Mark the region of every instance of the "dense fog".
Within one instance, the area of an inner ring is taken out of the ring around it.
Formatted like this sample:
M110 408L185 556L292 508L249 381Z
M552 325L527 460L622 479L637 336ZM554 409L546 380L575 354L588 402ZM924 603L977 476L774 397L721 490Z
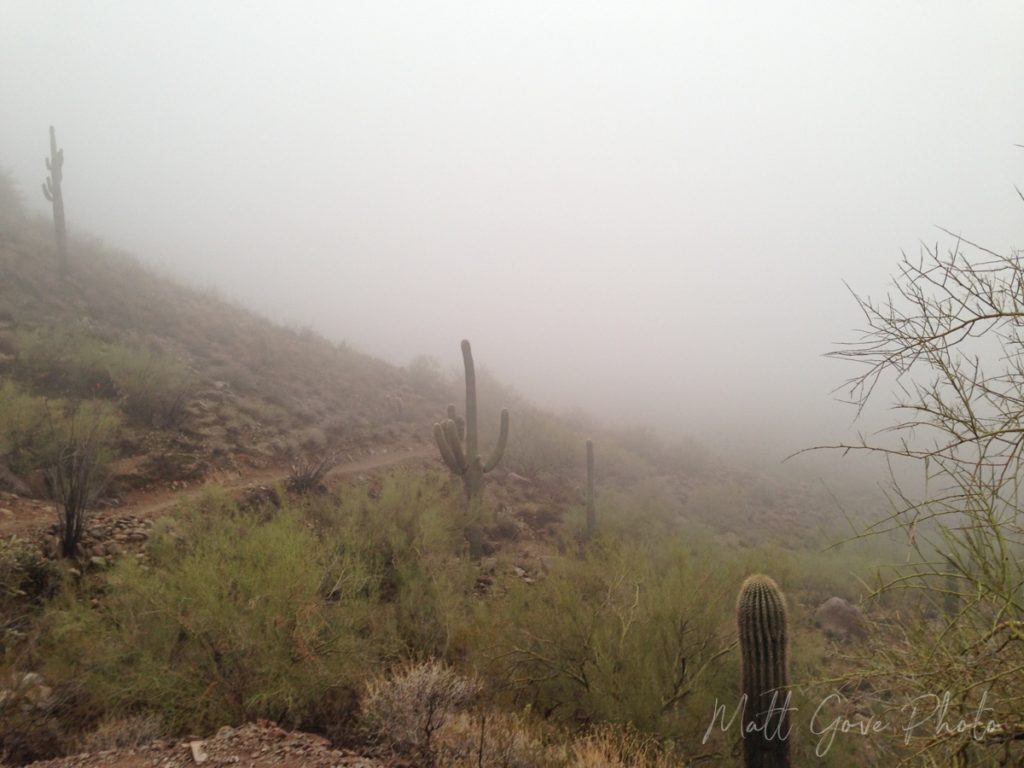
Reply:
M32 209L47 212L40 189L51 123L65 152L64 199L73 234L95 236L182 280L404 366L421 353L455 366L461 338L472 339L478 363L538 403L558 408L581 407L611 422L645 422L777 456L846 434L854 412L829 393L855 370L821 355L853 338L861 319L849 290L881 296L903 250L916 253L919 240L943 242L938 224L1002 252L1022 244L1022 205L1013 184L1024 186L1023 3L424 2L266 3L7 2L0 4L0 159Z

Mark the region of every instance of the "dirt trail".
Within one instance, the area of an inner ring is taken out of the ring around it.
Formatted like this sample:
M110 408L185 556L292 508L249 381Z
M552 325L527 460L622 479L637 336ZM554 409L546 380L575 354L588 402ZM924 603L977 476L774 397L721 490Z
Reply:
M361 473L396 465L415 459L421 459L432 455L433 451L425 446L411 449L378 454L355 461L339 464L326 474L329 479ZM117 514L130 514L140 518L152 518L175 507L179 503L197 498L203 491L203 485L176 492L169 492L156 497L151 494L140 500L117 508ZM288 468L277 467L219 483L226 491L238 491L269 485L286 480L289 475Z
M227 479L212 477L201 485L177 491L159 491L129 496L122 505L96 510L94 518L133 516L137 518L154 518L171 510L180 503L198 498L207 484L216 483L232 493L284 481L289 476L289 468L281 466L258 471L235 478ZM24 499L0 510L0 538L7 538L13 535L26 536L37 530L49 527L54 521L53 503ZM429 446L418 446L413 448L383 452L337 465L328 473L327 478L337 478L394 466L415 460L423 460L435 454ZM1 508L9 502L0 502Z

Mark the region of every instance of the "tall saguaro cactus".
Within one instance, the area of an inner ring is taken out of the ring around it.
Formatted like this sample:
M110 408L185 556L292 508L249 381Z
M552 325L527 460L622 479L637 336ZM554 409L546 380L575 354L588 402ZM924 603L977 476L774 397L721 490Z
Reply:
M587 540L592 539L595 534L596 524L596 517L594 497L594 459L593 442L587 439L586 446L586 536Z
M471 499L480 496L483 486L483 475L492 470L500 462L507 444L509 417L507 409L501 410L499 438L487 461L482 461L478 451L477 406L475 371L469 340L462 340L461 347L464 361L466 390L466 411L465 422L457 416L454 405L448 406L448 420L433 425L433 434L444 462L452 472L462 478L467 496Z
M784 596L777 584L768 576L754 575L747 578L741 587L737 604L737 619L742 660L742 694L746 697L742 719L745 768L790 768L788 693L788 646L787 615Z
M52 204L60 271L62 275L67 273L68 265L66 232L64 206L62 190L63 149L58 149L56 139L54 126L50 126L49 130L50 140L50 157L45 160L47 168L50 173L42 187L43 194Z

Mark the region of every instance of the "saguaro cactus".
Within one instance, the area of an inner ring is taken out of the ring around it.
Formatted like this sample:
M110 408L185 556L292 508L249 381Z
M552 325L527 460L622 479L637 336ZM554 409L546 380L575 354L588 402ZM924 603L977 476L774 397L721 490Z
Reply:
M788 658L787 615L783 593L772 579L763 575L753 575L746 579L740 590L737 606L737 619L742 660L742 693L745 697L742 720L745 763L746 768L789 768L790 762L788 695Z
M478 497L482 491L484 474L491 471L501 460L507 443L509 418L507 409L501 410L499 438L487 461L482 461L478 452L477 407L475 371L469 340L463 340L461 345L465 370L466 396L466 411L465 422L457 416L454 405L448 405L448 419L442 423L435 423L433 427L434 437L444 462L454 474L461 476L468 499Z
M68 266L66 229L62 187L63 149L58 149L55 134L55 128L51 125L49 129L50 141L50 157L45 160L47 168L50 173L42 187L43 194L52 204L60 273L66 274Z
M594 459L593 442L587 439L586 446L586 469L587 473L586 482L586 537L588 540L592 539L595 533L596 525L596 518L594 496Z

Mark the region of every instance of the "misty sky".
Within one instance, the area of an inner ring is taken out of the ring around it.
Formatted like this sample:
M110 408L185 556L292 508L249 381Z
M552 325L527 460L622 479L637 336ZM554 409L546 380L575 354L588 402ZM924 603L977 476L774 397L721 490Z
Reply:
M842 281L873 295L881 294L902 250L940 237L933 225L943 225L998 250L1024 246L1024 208L1012 185L1023 185L1024 101L1024 2L432 2L0 2L0 165L10 170L32 208L46 211L40 190L51 123L65 151L65 202L70 227L127 250L193 285L209 287L284 322L305 325L401 365L423 352L455 365L461 337L472 339L477 360L530 397L556 408L578 404L612 421L657 420L700 436L715 432L783 452L833 438L853 415L828 393L855 370L820 356L837 340L850 340L860 319Z

